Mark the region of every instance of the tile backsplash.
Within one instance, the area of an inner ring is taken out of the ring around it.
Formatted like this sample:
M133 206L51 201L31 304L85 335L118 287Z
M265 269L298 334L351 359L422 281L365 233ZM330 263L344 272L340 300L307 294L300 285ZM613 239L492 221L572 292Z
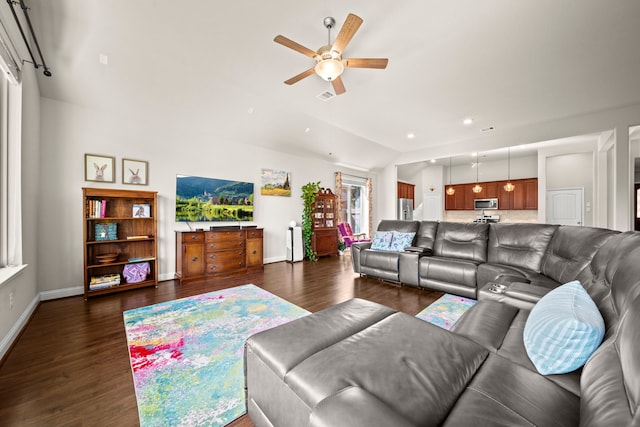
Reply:
M500 222L513 223L519 222L520 223L537 223L538 211L536 210L485 210L486 215L500 215ZM445 211L444 214L443 221L458 222L473 222L478 216L482 214L482 211L474 211L461 211Z

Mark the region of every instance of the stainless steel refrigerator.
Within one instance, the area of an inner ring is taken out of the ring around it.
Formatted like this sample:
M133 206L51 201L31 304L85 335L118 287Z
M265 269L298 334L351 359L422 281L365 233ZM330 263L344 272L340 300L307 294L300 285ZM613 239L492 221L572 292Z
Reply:
M397 219L402 220L413 220L413 200L411 199L399 198L398 201Z

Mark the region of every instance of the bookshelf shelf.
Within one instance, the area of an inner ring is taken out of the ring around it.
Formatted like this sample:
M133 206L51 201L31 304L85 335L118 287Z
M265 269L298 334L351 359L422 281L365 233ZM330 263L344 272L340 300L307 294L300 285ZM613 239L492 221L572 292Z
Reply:
M157 193L151 191L87 188L83 188L83 215L84 221L83 240L84 262L84 298L148 286L157 286L158 269L157 249ZM124 273L142 269L142 277Z

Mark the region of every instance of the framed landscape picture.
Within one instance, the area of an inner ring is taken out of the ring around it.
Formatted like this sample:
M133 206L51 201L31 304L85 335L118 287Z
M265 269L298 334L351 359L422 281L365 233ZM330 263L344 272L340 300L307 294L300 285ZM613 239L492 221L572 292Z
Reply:
M114 171L115 165L115 158L110 156L97 155L93 154L85 154L84 157L85 181L106 182L115 182L115 175Z
M122 184L141 185L148 185L148 162L139 160L127 159L122 158Z
M284 171L280 171L262 168L260 195L291 197L291 173Z

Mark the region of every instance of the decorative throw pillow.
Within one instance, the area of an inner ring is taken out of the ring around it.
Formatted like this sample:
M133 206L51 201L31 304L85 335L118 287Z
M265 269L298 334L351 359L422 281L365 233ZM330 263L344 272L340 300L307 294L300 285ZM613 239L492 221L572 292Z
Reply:
M579 281L572 281L553 290L541 298L532 309L526 322L523 335L525 348L529 357L540 374L546 375L567 373L582 367L600 344L604 336L605 327L603 318L596 305L582 286Z
M391 242L390 249L392 251L404 252L405 248L410 247L413 241L414 237L416 233L414 232L399 232L393 231L393 237Z
M373 243L372 241L371 249L384 251L388 251L392 240L393 235L393 231L376 231L374 234Z

